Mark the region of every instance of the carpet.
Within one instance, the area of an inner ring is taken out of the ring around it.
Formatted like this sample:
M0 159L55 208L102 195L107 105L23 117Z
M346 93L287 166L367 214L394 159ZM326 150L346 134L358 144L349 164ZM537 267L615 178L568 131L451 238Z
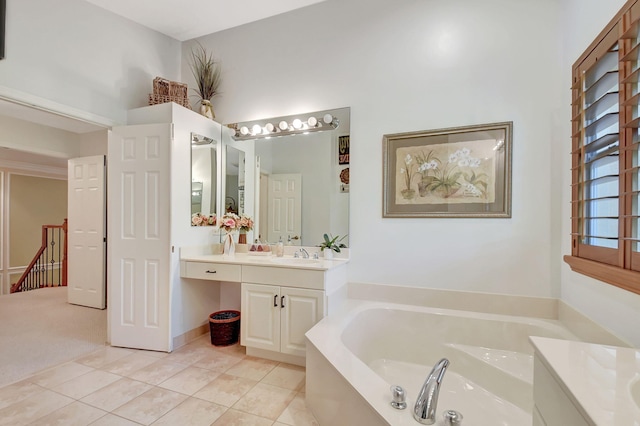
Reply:
M94 351L106 345L107 337L107 311L74 305L67 303L67 287L62 287L46 288L0 296L0 387L23 379L39 371L71 360Z

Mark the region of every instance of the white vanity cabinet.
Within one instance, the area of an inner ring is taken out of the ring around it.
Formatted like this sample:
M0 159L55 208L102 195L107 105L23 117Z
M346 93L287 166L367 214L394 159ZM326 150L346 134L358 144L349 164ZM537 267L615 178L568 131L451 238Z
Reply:
M299 288L258 284L242 283L241 308L243 315L241 323L241 344L245 346L304 357L306 352L305 333L325 316L325 295L324 291Z
M245 346L248 355L301 365L305 365L306 349L305 333L346 298L347 259L327 261L321 259L304 265L294 259L280 258L260 258L245 254L237 254L231 257L220 255L204 254L193 248L181 248L181 276L186 278L228 282L227 290L237 285L237 293L240 297L240 344Z

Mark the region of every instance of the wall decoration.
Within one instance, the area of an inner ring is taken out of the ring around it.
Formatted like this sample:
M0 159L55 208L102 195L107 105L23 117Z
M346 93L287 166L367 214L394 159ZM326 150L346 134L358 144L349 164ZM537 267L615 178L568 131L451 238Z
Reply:
M348 193L349 191L349 181L350 175L349 168L347 167L340 172L340 182L341 180L340 188L340 192L343 193Z
M338 147L339 165L345 165L349 164L350 137L348 134L344 136L338 136Z
M512 122L504 122L435 130L383 135L383 217L486 217L511 218L511 166Z

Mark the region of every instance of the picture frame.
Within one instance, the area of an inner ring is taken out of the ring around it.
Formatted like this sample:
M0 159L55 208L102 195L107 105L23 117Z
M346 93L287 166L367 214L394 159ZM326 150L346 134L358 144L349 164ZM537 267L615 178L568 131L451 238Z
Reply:
M513 121L441 129L383 135L383 218L511 218L512 139Z

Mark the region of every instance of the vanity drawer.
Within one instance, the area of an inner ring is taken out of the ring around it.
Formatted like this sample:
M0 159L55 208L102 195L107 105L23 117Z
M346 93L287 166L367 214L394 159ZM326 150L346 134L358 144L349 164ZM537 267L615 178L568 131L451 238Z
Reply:
M220 263L198 262L186 262L185 267L185 272L184 277L189 278L223 281L240 282L241 280L241 265Z
M268 267L243 265L243 282L261 284L277 285L287 287L295 287L320 290L324 290L324 271L319 271L304 269Z

